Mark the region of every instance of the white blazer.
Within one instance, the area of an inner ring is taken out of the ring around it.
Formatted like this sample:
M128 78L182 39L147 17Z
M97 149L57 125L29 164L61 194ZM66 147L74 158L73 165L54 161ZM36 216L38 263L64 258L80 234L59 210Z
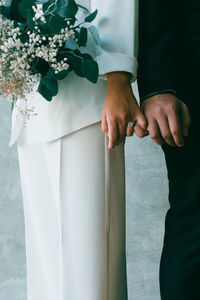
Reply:
M72 72L63 80L59 82L59 92L52 102L46 101L37 91L38 82L34 92L28 95L27 102L20 100L15 104L12 115L12 129L10 141L10 146L17 142L30 144L34 143L51 141L101 120L101 112L107 90L107 83L104 76L106 73L114 71L125 71L133 74L133 81L136 79L137 69L138 35L138 0L90 0L90 11L98 10L98 15L94 23L98 30L100 39L95 35L90 34L87 47L84 51L89 52L96 60L99 66L100 76L97 84L91 83L85 79L78 77ZM24 126L24 118L19 111L27 108L31 110L32 106L37 116L31 116Z

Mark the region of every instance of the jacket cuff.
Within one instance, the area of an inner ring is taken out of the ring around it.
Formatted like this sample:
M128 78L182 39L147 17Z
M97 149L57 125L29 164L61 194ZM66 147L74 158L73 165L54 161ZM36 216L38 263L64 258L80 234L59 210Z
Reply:
M126 54L111 52L103 51L103 53L95 58L98 64L99 68L99 74L101 78L106 79L106 74L112 72L127 72L131 74L131 81L133 82L135 81L137 77L137 73L138 63L136 58L125 55Z
M147 99L156 95L162 94L166 94L169 93L174 95L175 97L176 95L176 91L173 89L167 89L165 90L157 91L150 93L146 95L141 98L141 102L142 102Z

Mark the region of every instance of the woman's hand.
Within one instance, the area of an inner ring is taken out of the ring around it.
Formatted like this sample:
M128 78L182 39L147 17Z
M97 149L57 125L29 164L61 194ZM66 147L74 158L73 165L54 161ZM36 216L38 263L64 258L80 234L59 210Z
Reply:
M147 126L147 122L145 117L141 112L132 90L129 73L123 72L115 72L107 74L108 86L108 92L105 101L102 114L102 130L109 138L109 143L108 148L111 149L122 142L126 136L133 136L134 130L138 137L142 138L148 135ZM129 127L128 124L130 122L137 122L134 128Z

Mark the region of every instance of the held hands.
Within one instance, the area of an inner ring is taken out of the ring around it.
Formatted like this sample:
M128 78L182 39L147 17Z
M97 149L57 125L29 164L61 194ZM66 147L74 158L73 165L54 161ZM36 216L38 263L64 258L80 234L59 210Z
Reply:
M132 136L134 131L138 137L142 138L148 135L147 128L147 122L139 107L134 95L133 94L130 79L130 74L123 72L114 72L107 74L108 86L108 91L107 96L105 100L102 115L102 130L109 138L109 143L108 148L111 149L122 142L126 136ZM128 124L130 122L137 122L134 128L129 127Z
M184 137L187 137L188 135L189 128L191 124L190 115L187 106L181 101L172 94L159 94L144 100L142 105L142 109L148 121L148 127L150 136L154 142L160 145L164 144L168 144L172 146L176 146L180 147L184 146Z

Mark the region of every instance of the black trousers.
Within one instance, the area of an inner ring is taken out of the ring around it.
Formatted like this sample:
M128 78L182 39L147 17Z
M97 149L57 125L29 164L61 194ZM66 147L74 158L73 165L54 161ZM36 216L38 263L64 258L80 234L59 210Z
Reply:
M160 288L162 300L200 300L200 120L199 123L196 115L195 118L196 122L193 122L189 136L185 141L185 145L183 148L173 147L166 145L162 146L165 155L168 172L169 184L169 196L170 208L167 214L165 224L165 231L164 244L161 258L160 271Z

